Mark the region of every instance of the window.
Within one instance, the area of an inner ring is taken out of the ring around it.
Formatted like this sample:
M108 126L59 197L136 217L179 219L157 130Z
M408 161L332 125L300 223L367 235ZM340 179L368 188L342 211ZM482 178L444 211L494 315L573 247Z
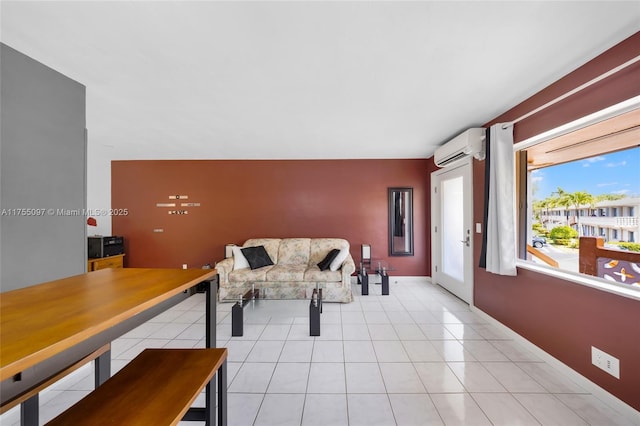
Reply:
M527 185L521 186L518 201L521 228L519 232L519 266L541 268L545 273L575 276L575 281L608 289L613 286L615 291L640 293L640 275L624 282L616 280L615 271L604 271L603 266L587 275L578 271L589 269L584 267L587 248L592 243L588 256L595 256L590 264L604 264L602 259L616 260L607 265L630 262L640 266L640 246L635 244L635 237L640 230L639 218L635 214L640 206L640 98L633 107L611 114L606 119L589 117L587 126L570 123L576 127L554 132L515 145L519 179ZM583 239L585 246L581 252L579 248L581 237L603 237L605 247L597 248L594 239ZM628 265L627 270L636 270ZM619 281L613 285L609 281Z

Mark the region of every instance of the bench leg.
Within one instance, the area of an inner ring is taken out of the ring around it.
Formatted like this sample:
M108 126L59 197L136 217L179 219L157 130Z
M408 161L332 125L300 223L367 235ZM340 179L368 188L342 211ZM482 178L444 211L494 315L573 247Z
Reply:
M204 420L207 426L227 426L227 361L225 360L221 365L214 378L206 386L206 398L204 412L200 409L195 409L191 408L186 416L181 421L200 421ZM217 423L216 420L216 400L217 402ZM216 397L216 383L217 385L217 400Z
M206 385L206 389L205 393L206 397L205 402L205 426L215 426L216 424L215 403L216 405L216 391L215 393L216 386L213 380Z
M21 403L20 413L21 411L20 422L21 426L39 426L39 394L36 394L31 397L25 401Z
M227 360L225 360L219 369L217 374L218 390L218 426L227 426Z
M369 293L369 278L368 274L363 274L362 277L362 282L361 295L368 295Z

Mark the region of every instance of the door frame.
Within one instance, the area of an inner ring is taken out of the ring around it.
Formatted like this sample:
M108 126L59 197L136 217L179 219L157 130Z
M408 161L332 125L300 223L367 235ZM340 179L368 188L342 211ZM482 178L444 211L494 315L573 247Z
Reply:
M431 172L431 260L432 268L431 275L433 283L439 285L470 305L474 305L474 264L473 193L473 159L470 157L454 165ZM438 281L442 267L440 231L442 230L441 211L441 193L436 188L440 186L441 176L458 169L462 169L463 177L464 205L466 210L463 214L469 243L464 260L464 281L466 285L459 295Z

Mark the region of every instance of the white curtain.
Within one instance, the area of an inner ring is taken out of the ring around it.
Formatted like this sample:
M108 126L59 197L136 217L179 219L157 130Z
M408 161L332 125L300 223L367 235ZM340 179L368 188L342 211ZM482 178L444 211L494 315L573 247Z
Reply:
M490 129L490 138L489 186L487 234L486 271L502 275L516 275L516 253L515 242L516 238L515 225L514 201L515 197L513 135L513 124L495 124Z

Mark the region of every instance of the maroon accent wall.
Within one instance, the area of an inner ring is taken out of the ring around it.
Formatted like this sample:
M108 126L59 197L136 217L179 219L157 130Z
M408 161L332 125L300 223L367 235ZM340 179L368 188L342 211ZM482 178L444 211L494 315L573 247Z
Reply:
M474 276L474 305L634 408L640 410L640 316L640 302L567 281L519 268L517 277L508 277L491 274L476 266ZM541 113L515 125L514 134L517 142L640 94L640 63ZM634 35L486 125L512 120L612 68L640 54L640 32ZM591 365L591 346L595 346L620 359L620 380ZM485 162L474 161L474 222L482 222L484 205L483 192ZM480 257L481 235L475 234L475 259Z
M224 255L224 244L231 243L242 244L246 239L260 237L342 237L350 242L352 255L358 262L361 243L371 243L373 257L387 259L397 268L394 274L408 276L430 276L429 176L434 167L427 159L400 159L394 160L218 160L112 161L112 208L128 209L129 215L112 217L113 235L123 235L126 240L126 265L130 267L180 267L185 263L192 268L221 260ZM388 215L387 188L398 186L413 187L414 207L414 256L388 258ZM156 207L156 203L169 203L169 195L189 195L185 202L200 203L200 207L182 207L188 210L188 215L169 215L167 207Z

